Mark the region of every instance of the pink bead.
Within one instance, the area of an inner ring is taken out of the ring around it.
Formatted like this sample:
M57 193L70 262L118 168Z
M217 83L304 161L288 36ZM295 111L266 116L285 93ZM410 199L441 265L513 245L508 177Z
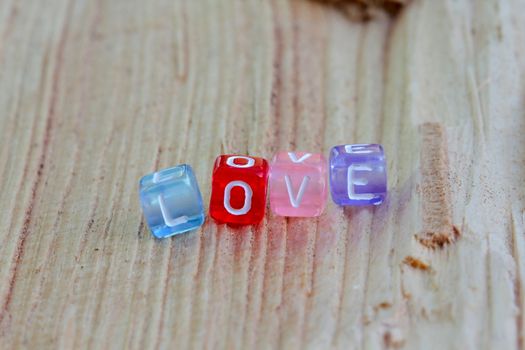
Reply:
M270 189L270 205L273 212L277 215L281 216L308 217L319 216L323 211L325 207L327 196L327 163L322 154L295 152L280 152L275 155L270 166L270 177L269 181Z

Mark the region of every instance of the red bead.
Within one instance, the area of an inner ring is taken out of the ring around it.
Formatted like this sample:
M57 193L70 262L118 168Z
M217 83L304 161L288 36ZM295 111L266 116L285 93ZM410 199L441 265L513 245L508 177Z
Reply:
M212 190L210 202L210 214L217 222L241 225L255 224L260 222L264 217L266 205L267 183L269 169L268 162L262 158L238 155L221 155L216 159L212 176Z

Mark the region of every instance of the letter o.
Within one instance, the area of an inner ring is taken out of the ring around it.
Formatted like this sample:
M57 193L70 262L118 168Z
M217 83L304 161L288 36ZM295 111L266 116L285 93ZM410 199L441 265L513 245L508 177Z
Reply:
M224 192L224 206L227 211L231 214L237 216L246 214L251 208L252 200L252 196L253 192L251 188L246 182L242 181L232 181L226 185ZM245 198L244 203L242 208L238 209L233 208L230 203L231 195L231 190L235 187L242 187L245 193Z
M256 161L252 158L243 156L231 156L226 160L226 164L233 167L242 168L248 168L254 166L255 162ZM236 164L234 161L237 159L244 159L248 162L245 164Z

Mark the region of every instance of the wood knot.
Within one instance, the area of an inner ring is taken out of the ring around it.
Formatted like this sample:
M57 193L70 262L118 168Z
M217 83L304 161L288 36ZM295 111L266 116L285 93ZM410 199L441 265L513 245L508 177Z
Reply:
M460 231L455 225L451 225L451 226L448 230L439 232L431 231L424 232L415 235L416 240L421 244L426 247L432 249L439 249L443 248L447 245L455 242L460 235Z
M376 313L380 310L388 309L392 307L392 304L388 302L384 301L386 302L382 302L374 306L374 310Z
M420 269L418 270L426 271L430 270L430 265L417 258L415 258L411 256L406 256L403 261L403 263L415 269Z

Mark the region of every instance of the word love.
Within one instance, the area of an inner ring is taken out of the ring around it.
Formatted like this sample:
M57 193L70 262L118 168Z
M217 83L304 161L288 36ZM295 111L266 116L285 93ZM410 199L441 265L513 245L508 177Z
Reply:
M212 187L209 210L211 217L218 222L239 225L258 224L265 215L267 193L269 188L270 207L276 215L294 217L313 217L321 215L326 205L329 179L331 196L335 203L342 206L379 205L385 200L387 190L386 167L383 148L378 144L338 145L331 149L328 163L322 154L298 152L281 152L276 154L270 164L262 158L240 155L221 155L216 159L212 176ZM181 165L144 176L140 181L140 199L146 221L154 236L163 238L198 228L203 224L205 216L201 194L195 177L190 165Z

